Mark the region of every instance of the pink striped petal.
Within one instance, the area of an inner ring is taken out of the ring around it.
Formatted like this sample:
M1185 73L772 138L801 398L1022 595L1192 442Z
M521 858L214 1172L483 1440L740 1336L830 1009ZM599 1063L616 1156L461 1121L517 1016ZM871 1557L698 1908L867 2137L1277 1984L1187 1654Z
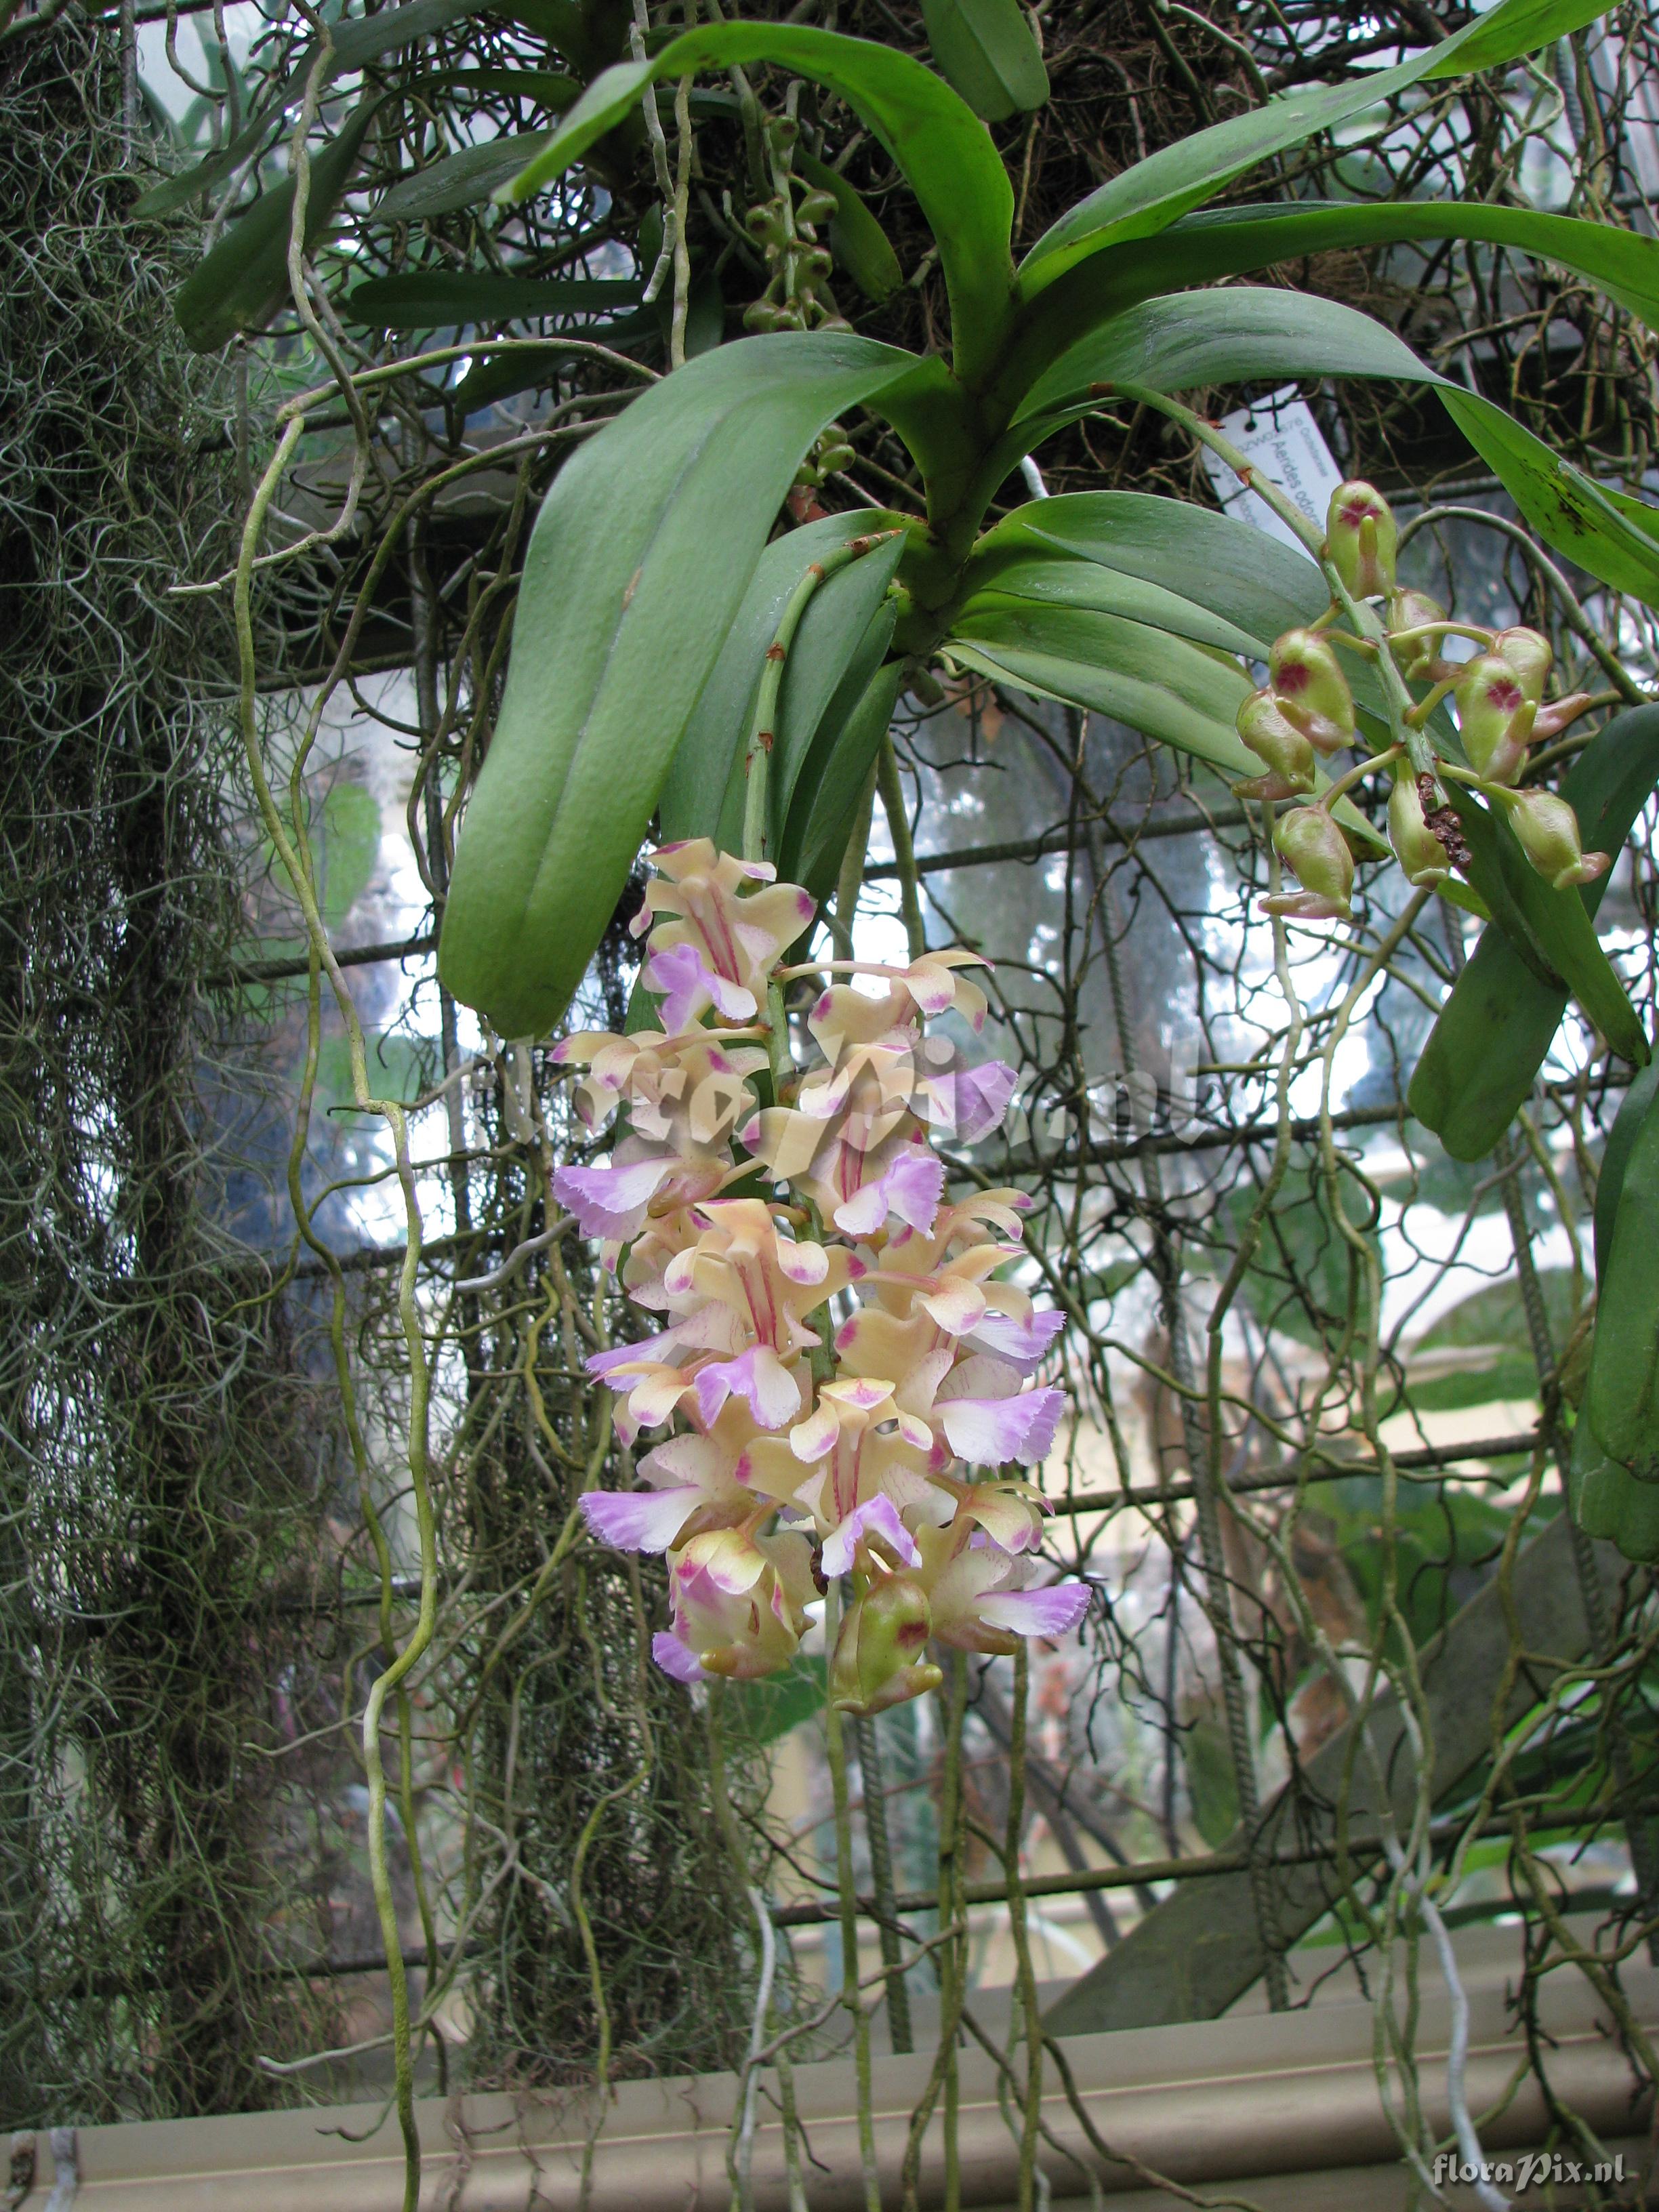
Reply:
M693 1486L641 1493L594 1492L585 1494L580 1501L584 1519L593 1535L621 1550L653 1554L668 1550L689 1519L706 1501L702 1490Z
M556 1171L553 1186L556 1198L576 1218L585 1237L627 1240L635 1235L644 1221L649 1202L678 1163L670 1158L659 1158L609 1167L565 1167Z
M1086 1612L1091 1593L1087 1583L1069 1580L1043 1589L1001 1592L981 1599L976 1608L981 1620L989 1626L1024 1636L1061 1637L1074 1630Z
M660 1669L677 1681L688 1685L708 1679L699 1660L677 1637L667 1632L657 1632L653 1639L653 1658Z
M1056 1309L1034 1312L1027 1322L999 1314L988 1313L971 1331L971 1342L975 1348L982 1348L1029 1373L1044 1357L1055 1337L1064 1329L1066 1316Z
M880 1493L854 1509L824 1541L821 1558L824 1573L835 1577L852 1571L857 1543L865 1537L878 1537L886 1543L906 1565L919 1566L921 1563L921 1554L909 1532L906 1529L890 1498Z

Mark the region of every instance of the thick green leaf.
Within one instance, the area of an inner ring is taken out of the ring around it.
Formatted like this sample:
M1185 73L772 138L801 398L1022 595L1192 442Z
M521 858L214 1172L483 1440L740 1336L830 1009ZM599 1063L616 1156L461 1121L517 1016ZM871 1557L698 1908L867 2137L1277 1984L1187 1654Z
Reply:
M981 538L969 572L969 584L1005 555L1054 549L1195 603L1254 640L1270 641L1289 628L1317 619L1328 604L1328 592L1319 568L1307 557L1232 517L1150 494L1115 492L1060 495L1018 508Z
M488 200L499 187L516 174L525 163L550 142L550 131L541 131L500 137L460 149L406 177L384 194L374 210L377 219L404 221L415 220L446 214Z
M787 603L811 563L859 536L895 520L860 510L825 517L775 538L763 552L691 713L660 793L659 819L664 839L676 841L698 836L718 837L732 783L741 776L741 760L765 653L775 635Z
M1625 1558L1640 1565L1659 1561L1659 1484L1638 1480L1627 1469L1604 1455L1586 1420L1581 1417L1574 1431L1569 1492L1573 1518L1588 1535L1613 1543Z
M545 1032L568 1006L644 838L676 748L738 607L800 459L828 422L909 369L909 356L852 336L785 333L723 345L654 386L564 465L542 507L526 561L506 691L495 734L462 823L440 945L440 970L452 992L508 1037Z
M1242 286L1151 299L1104 325L1070 348L1029 392L1022 414L985 467L982 482L1000 481L1038 435L1093 405L1091 387L1121 383L1167 392L1233 380L1279 380L1294 374L1378 377L1431 384L1455 420L1498 474L1534 528L1553 546L1610 586L1659 605L1659 542L1592 483L1497 405L1437 374L1384 325L1340 303L1277 289Z
M996 402L1010 410L1065 349L1100 325L1151 297L1246 273L1285 258L1419 240L1456 237L1523 250L1585 277L1650 324L1659 323L1659 241L1613 227L1509 207L1458 201L1402 201L1380 204L1297 202L1217 210L1188 216L1165 231L1090 254L1051 283L1045 278L1020 315L1018 333L993 386Z
M943 82L913 58L886 46L802 26L730 22L689 32L647 61L618 64L597 79L540 153L513 181L508 197L522 200L566 171L593 142L629 113L648 84L702 68L768 61L821 82L846 100L888 151L907 179L933 233L950 295L957 374L969 380L996 356L1012 313L1012 187L983 125Z
M1524 1103L1566 1009L1569 994L1563 986L1538 979L1501 929L1488 928L1454 986L1420 1055L1407 1095L1411 1110L1457 1159L1473 1161L1486 1158ZM1609 720L1581 754L1560 789L1577 813L1585 848L1617 854L1659 781L1659 708L1642 708ZM1608 880L1605 877L1582 887L1579 895L1589 917L1598 912Z
M1004 598L988 592L972 613L960 618L942 650L964 665L1020 688L1106 714L1193 756L1232 778L1259 774L1261 763L1243 745L1233 724L1237 708L1252 686L1237 664L1139 623L1103 613Z
M834 194L838 207L830 223L829 240L831 253L867 299L878 305L903 283L902 266L883 229L856 189L836 171L799 146L794 155L794 168L814 187Z
M1620 1195L1634 1146L1659 1089L1659 1060L1653 1060L1636 1075L1626 1093L1607 1139L1597 1180L1594 1215L1594 1247L1598 1285L1605 1279L1609 1264Z
M637 280L538 279L483 272L428 270L367 281L355 288L344 305L348 319L378 329L410 330L537 319L574 313L592 313L638 304L643 287Z
M1581 1409L1582 1419L1607 1456L1644 1484L1659 1485L1659 1115L1649 1098L1644 1112L1638 1105L1620 1164L1621 1174L1598 1299L1596 1326Z
M1638 1066L1647 1064L1650 1053L1641 1024L1600 943L1585 903L1576 890L1556 892L1532 866L1503 815L1489 809L1464 787L1453 783L1448 792L1471 852L1466 873L1523 960L1540 981L1564 983L1617 1055Z
M858 799L873 755L873 743L866 750L864 737L869 725L872 690L890 698L895 695L901 663L885 660L896 622L896 605L890 598L878 607L820 716L807 754L794 780L789 808L777 845L781 871L787 878L805 882L806 858L812 847L834 836L834 824ZM884 690L880 681L889 672L896 679Z
M1042 106L1049 95L1048 79L1039 47L1018 0L922 0L923 18L935 64L945 78L977 114L993 122Z
M1659 540L1632 520L1632 512L1653 513L1621 495L1618 502L1494 404L1449 382L1436 380L1441 398L1463 433L1499 477L1525 519L1551 545L1611 587L1659 607Z
M1220 651L1252 659L1264 659L1274 633L1255 635L1164 586L1125 571L1066 555L1055 548L976 558L970 571L974 587L961 605L958 621L969 621L981 605L1011 598L1120 616Z
M897 611L886 594L906 541L896 534L828 578L810 602L785 663L769 784L771 848L781 861L794 859L787 829L798 801L809 809L839 732L869 687L890 642Z
M560 72L525 69L488 67L442 72L443 82L459 92L473 91L521 98L555 113L562 113L579 98L584 87L578 79Z
M259 330L289 299L288 254L295 208L295 179L291 177L263 198L228 230L180 288L174 302L175 316L191 347L199 353L217 349L239 332ZM336 137L310 160L304 242L309 251L321 240L346 189L366 131L381 96L376 95L354 107Z
M1494 66L1591 22L1604 11L1598 0L1504 0L1455 35L1390 70L1361 75L1347 83L1297 90L1161 149L1113 179L1073 208L1040 239L1021 265L1021 289L1028 298L1079 259L1117 241L1152 234L1212 198L1228 184L1274 155L1373 106L1419 82Z
M145 218L172 211L229 176L283 121L286 108L300 97L319 50L314 40L304 48L276 90L228 143L189 170L148 191L135 204L134 214ZM410 4L331 26L332 52L328 76L356 70L389 50L427 37L483 5L483 0L410 0Z
M821 906L833 893L878 747L891 722L902 675L902 663L890 661L877 670L862 696L835 732L835 741L801 823L790 823L787 847L793 856L787 873L804 885Z

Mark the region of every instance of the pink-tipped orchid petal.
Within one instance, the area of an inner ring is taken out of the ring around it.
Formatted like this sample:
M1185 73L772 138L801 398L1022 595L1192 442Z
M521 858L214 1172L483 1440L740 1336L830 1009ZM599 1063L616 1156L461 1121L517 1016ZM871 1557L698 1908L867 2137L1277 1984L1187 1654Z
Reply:
M652 1653L654 1662L665 1674L677 1681L687 1685L707 1680L706 1673L696 1656L678 1638L668 1632L658 1632L653 1638Z
M689 1520L707 1501L703 1490L693 1486L639 1493L591 1492L580 1500L584 1519L590 1531L600 1540L621 1550L653 1554L668 1550Z
M781 1427L800 1411L801 1395L798 1381L769 1346L757 1346L729 1360L711 1363L698 1370L695 1382L698 1414L705 1428L714 1422L728 1396L741 1397L758 1426L770 1430Z
M1006 1398L955 1398L941 1400L937 1409L951 1449L970 1465L995 1466L1012 1461L1033 1465L1045 1458L1051 1447L1066 1399L1061 1390L1049 1386Z
M779 1271L789 1280L801 1286L815 1287L824 1281L829 1271L829 1254L823 1246L811 1243L799 1243L780 1237L776 1240L775 1248Z
M933 1127L963 1144L972 1144L1000 1125L1005 1117L1018 1080L1015 1070L1006 1062L994 1060L974 1067L962 1068L931 1078L928 1084Z
M977 1285L959 1277L946 1276L936 1290L917 1292L916 1304L948 1334L960 1336L973 1329L987 1316L986 1297Z
M1026 1373L1030 1372L1046 1354L1053 1342L1065 1327L1066 1316L1056 1309L1034 1312L1027 1322L1007 1316L988 1313L972 1328L970 1341L973 1346L988 1351Z
M646 963L643 978L647 989L662 997L661 1018L665 1030L672 1036L687 1030L711 1005L726 1022L745 1022L755 1018L758 1004L752 991L717 973L693 945L685 942L654 951Z
M934 1443L933 1431L927 1423L913 1413L900 1407L896 1416L899 1433L904 1441L914 1448L925 1452L930 1452Z
M880 1493L856 1507L824 1540L822 1557L824 1573L836 1577L852 1571L859 1541L872 1537L881 1539L905 1565L920 1565L921 1556L910 1533L906 1529L890 1498Z
M656 1158L607 1167L566 1167L555 1171L554 1195L576 1218L584 1236L628 1241L644 1223L649 1204L678 1163L672 1158Z
M793 1426L789 1432L789 1445L795 1457L806 1464L816 1463L834 1448L839 1433L840 1423L834 1404L820 1403L806 1419Z
M944 1188L944 1163L921 1146L908 1146L876 1180L864 1185L835 1211L836 1224L851 1236L872 1236L884 1228L890 1213L924 1234L932 1229Z
M1086 1612L1091 1594L1087 1583L1068 1581L1041 1589L1006 1591L988 1595L979 1600L978 1614L987 1625L1020 1635L1060 1638L1075 1629Z

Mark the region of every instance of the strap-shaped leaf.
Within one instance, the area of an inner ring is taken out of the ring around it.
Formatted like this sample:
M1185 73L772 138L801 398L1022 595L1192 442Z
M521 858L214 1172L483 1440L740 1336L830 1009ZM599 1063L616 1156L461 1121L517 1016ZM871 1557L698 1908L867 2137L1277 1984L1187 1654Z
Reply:
M1610 586L1659 605L1659 539L1629 519L1636 502L1617 503L1500 408L1436 373L1389 329L1340 303L1279 290L1243 286L1151 299L1102 326L1069 349L1030 392L1024 412L985 465L981 483L994 488L1042 434L1094 405L1090 387L1119 382L1167 392L1206 384L1310 375L1378 377L1432 385L1458 425L1499 477L1528 521L1550 544Z
M1270 641L1287 629L1317 619L1329 601L1322 573L1309 558L1231 516L1140 492L1111 492L1060 495L1017 509L981 538L969 577L992 574L991 563L1008 554L1050 548L1194 602L1255 641Z
M1613 1231L1626 1175L1634 1146L1659 1090L1659 1063L1657 1060L1638 1073L1629 1085L1607 1137L1597 1178L1593 1221L1595 1258L1598 1284L1605 1279L1612 1250Z
M1182 594L1121 568L1074 557L1054 544L975 559L970 572L975 586L960 609L959 623L970 622L980 608L1008 598L1114 615L1148 625L1161 631L1232 654L1264 659L1274 633L1256 636Z
M886 46L802 26L729 22L687 33L645 61L617 64L596 80L537 156L510 185L510 198L522 200L563 173L598 138L628 115L648 84L705 68L767 61L823 83L847 100L885 148L908 180L935 236L950 296L957 374L969 382L994 359L1006 336L1012 311L1012 186L984 125L942 81L915 59Z
M774 539L763 549L690 717L663 785L659 810L663 836L669 841L719 836L730 789L741 776L741 761L764 657L776 634L786 605L811 564L861 535L896 520L860 510L824 517ZM801 626L804 631L814 617L810 605Z
M836 732L834 746L800 823L791 823L787 846L790 859L785 875L801 883L821 905L833 892L879 745L890 724L902 675L902 664L890 660L877 670L865 691Z
M902 268L886 234L858 191L839 173L799 145L794 153L794 169L813 185L835 196L837 211L830 222L829 242L832 255L868 299L878 305L903 283Z
M1070 343L1147 298L1316 253L1436 239L1467 240L1528 252L1582 276L1650 325L1659 327L1659 240L1609 225L1479 202L1412 200L1379 204L1294 202L1216 210L1188 216L1162 233L1093 252L1041 287L1024 308L1009 360L998 374L995 389L1010 406Z
M1044 105L1049 91L1048 75L1036 40L1018 0L922 0L923 19L935 64L946 80L975 112L988 121L999 121Z
M787 878L805 882L809 853L833 840L835 823L856 805L873 757L874 742L867 743L872 687L883 690L891 704L902 665L885 660L896 622L896 604L890 598L880 603L817 719L811 739L793 780L790 802L778 845L780 871ZM891 687L878 682L889 675L895 680Z
M434 270L369 280L354 288L344 306L349 319L380 329L410 330L527 319L571 313L598 313L639 304L643 287L638 281L518 277L503 274Z
M560 1018L580 980L649 825L671 760L741 600L801 457L828 422L910 368L905 353L853 337L785 332L721 346L654 386L564 465L543 505L526 556L506 691L496 729L463 821L441 933L439 968L449 988L507 1036L543 1033Z
M1577 890L1555 891L1531 866L1506 820L1462 787L1453 783L1448 792L1471 854L1465 872L1522 960L1542 983L1565 985L1617 1055L1638 1066L1647 1065L1650 1052L1641 1024L1596 935L1590 913Z
M1252 686L1237 663L1135 622L1091 611L1044 605L987 593L973 612L960 618L942 650L963 665L1019 688L1106 714L1205 762L1230 778L1257 775L1261 763L1243 745L1233 724L1237 708Z
M408 221L447 214L486 200L549 143L550 132L544 130L494 139L460 149L404 178L383 195L374 211L380 219Z
M553 381L556 363L572 357L576 348L588 343L600 343L611 350L633 353L660 339L660 323L653 307L620 316L562 339L556 337L534 346L521 343L507 350L490 351L490 341L481 342L471 367L449 395L462 416L483 410L500 400Z
M1472 1161L1486 1158L1524 1103L1565 1013L1570 994L1562 984L1541 981L1500 929L1488 928L1458 978L1425 1045L1407 1093L1410 1109L1456 1158ZM1659 781L1659 708L1640 708L1609 720L1580 756L1560 787L1577 814L1585 849L1617 854ZM1578 896L1592 920L1601 907L1607 878L1582 886Z
M189 344L198 352L215 351L239 332L260 329L289 299L288 254L295 209L295 181L291 176L258 201L226 232L181 287L174 301L174 314ZM305 231L307 251L321 240L345 191L369 122L381 100L378 94L357 104L335 137L310 160Z
M1344 84L1298 89L1159 150L1113 179L1076 206L1038 240L1020 267L1021 290L1029 298L1081 258L1115 242L1160 231L1261 162L1421 82L1497 66L1595 21L1604 10L1600 0L1503 0L1457 33L1388 70L1364 74Z

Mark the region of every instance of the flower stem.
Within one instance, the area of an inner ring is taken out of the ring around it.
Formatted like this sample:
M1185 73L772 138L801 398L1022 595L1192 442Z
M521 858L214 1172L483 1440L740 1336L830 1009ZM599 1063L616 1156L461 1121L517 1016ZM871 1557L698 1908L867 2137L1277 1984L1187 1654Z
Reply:
M895 852L901 888L902 908L911 960L919 959L927 951L926 930L921 907L918 878L908 812L905 805L895 750L890 732L883 737L878 756L878 784Z
M851 1819L842 1715L831 1697L825 1699L826 1746L831 1779L836 1831L842 1997L853 2018L859 2136L866 2212L882 2212L880 2186L874 2141L869 2016L859 1995L857 1903L853 1866ZM834 1652L842 1611L839 1579L831 1577L826 1596L824 1627L827 1668Z

